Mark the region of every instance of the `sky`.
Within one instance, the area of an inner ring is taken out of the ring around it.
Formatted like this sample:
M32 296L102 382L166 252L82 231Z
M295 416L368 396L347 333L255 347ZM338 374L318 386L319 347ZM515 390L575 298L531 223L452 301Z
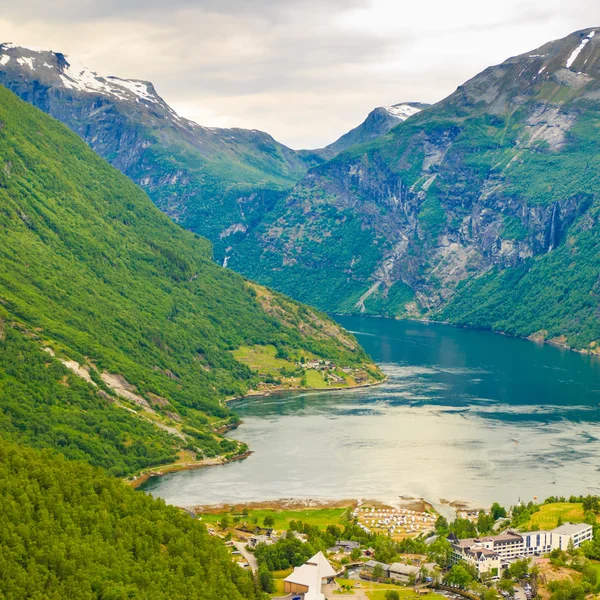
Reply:
M486 67L578 30L600 25L600 2L596 0L373 0L23 0L0 0L0 41L54 50L70 55L100 74L152 81L160 95L180 114L206 126L261 129L293 148L315 148L324 146L361 122L372 108L408 101L436 102L454 91L456 87Z

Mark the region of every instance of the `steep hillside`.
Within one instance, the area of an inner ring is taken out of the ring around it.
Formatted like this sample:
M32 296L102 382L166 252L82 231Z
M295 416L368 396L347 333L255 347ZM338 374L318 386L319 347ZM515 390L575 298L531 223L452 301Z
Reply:
M252 226L271 207L282 191L290 188L306 171L307 167L322 161L309 153L302 156L276 141L268 134L256 130L208 128L180 117L163 101L150 82L100 76L63 54L49 51L36 51L8 44L0 44L0 83L21 97L62 122L78 134L99 154L144 189L159 208L186 228L207 237L220 248L219 242Z
M327 361L365 373L366 378L379 376L353 337L323 315L278 294L270 292L213 263L208 242L180 228L158 210L139 188L100 158L64 126L0 87L0 318L4 353L0 381L0 429L15 439L65 449L66 455L84 458L120 473L130 473L148 464L168 462L183 451L190 460L239 453L244 447L214 434L213 430L235 422L222 400L258 387L294 385L293 378L281 382L236 359L235 350L270 346L297 371L304 372L300 357ZM65 367L79 377L76 384ZM117 431L119 419L124 423L124 431Z
M485 70L443 101L410 118L373 143L351 148L323 166L314 168L231 258L230 266L326 310L375 314L427 316L544 339L555 339L580 348L600 340L598 320L598 196L600 104L600 30L587 29Z
M312 154L330 160L343 151L355 145L370 142L384 135L394 127L408 118L418 113L429 105L415 102L401 103L386 107L378 107L369 113L365 121L342 136L336 141L322 149L302 151L308 157Z
M47 451L41 452L24 448L0 439L0 597L12 600L37 598L51 600L71 599L76 600L142 598L178 600L237 600L259 598L263 595L256 593L251 577L233 562L222 542L210 536L203 525L177 509L129 488L123 483L85 464L65 460L62 456Z

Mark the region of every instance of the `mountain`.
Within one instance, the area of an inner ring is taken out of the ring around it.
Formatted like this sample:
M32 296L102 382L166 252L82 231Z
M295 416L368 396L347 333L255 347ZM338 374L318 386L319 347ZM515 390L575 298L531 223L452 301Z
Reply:
M600 148L597 133L600 122L600 29L585 29L484 70L443 101L411 117L374 142L350 148L322 166L315 166L235 250L229 266L328 311L426 317L559 342L579 348L595 347L600 337L598 271L600 264L598 231Z
M373 140L428 105L412 102L374 109L362 124L323 149L295 151L277 142L268 134L255 130L204 127L179 116L158 94L150 82L111 76L103 77L59 52L35 50L6 43L0 45L0 83L22 98L65 124L79 135L99 154L145 190L160 209L184 227L208 238L213 242L216 260L223 262L233 247L251 231L310 167L320 164L354 144Z
M270 135L257 130L206 128L177 115L164 101L149 82L115 77L102 77L59 52L33 50L5 43L0 45L0 83L24 99L65 124L79 135L99 154L145 190L160 209L185 227L208 238L215 243L253 225L273 204L281 192L288 189L303 176L308 167L323 160L310 153L300 154L275 141Z
M324 159L330 160L338 154L354 145L370 142L387 133L395 126L429 106L428 104L413 102L407 102L385 107L379 107L370 112L365 120L359 125L342 136L336 141L322 149L303 151L308 156L316 154Z
M156 208L143 191L98 156L64 126L0 86L0 400L0 433L13 440L63 451L70 458L81 458L121 476L154 464L238 456L246 446L220 436L218 431L237 423L222 400L251 391L305 385L307 370L301 361L326 360L354 372L339 381L349 384L380 377L354 338L321 313L259 286L213 263L208 241L182 229Z
M17 600L29 598L88 600L99 598L152 598L156 600L236 600L262 598L262 593L256 592L251 576L233 562L223 542L207 533L206 527L178 509L131 489L124 483L82 463L67 460L55 453L24 448L0 438L0 561L2 571L0 582L0 597Z

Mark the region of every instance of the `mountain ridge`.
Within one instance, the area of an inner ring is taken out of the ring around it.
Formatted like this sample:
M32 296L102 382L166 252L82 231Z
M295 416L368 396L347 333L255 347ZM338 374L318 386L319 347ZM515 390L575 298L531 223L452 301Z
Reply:
M327 160L331 159L341 152L354 145L365 143L374 140L387 133L395 126L431 105L418 102L403 102L388 106L377 107L371 111L363 122L343 135L335 141L321 149L299 151L308 155L315 154Z
M5 42L0 45L0 83L28 102L61 121L74 131L99 154L145 190L160 209L181 225L212 240L216 261L226 265L232 248L243 239L304 175L308 169L323 162L352 143L376 137L385 133L409 113L425 105L409 103L374 109L364 122L325 149L295 151L276 141L267 133L253 129L205 127L178 115L157 93L152 83L141 80L99 75L60 52L32 49Z
M314 167L247 239L237 246L230 260L231 267L328 311L432 318L551 340L564 336L566 344L580 348L592 344L600 337L600 332L591 318L590 305L578 297L587 289L594 307L598 300L588 262L596 263L587 244L584 249L576 243L594 231L597 197L595 190L596 141L593 136L600 113L600 37L590 27L483 70L444 99L402 123L377 140L348 149L322 165ZM567 264L581 260L586 277L572 288L561 277L561 271L546 274L547 265L561 257ZM565 306L555 308L534 272L556 283ZM514 277L531 290L525 307L514 296Z

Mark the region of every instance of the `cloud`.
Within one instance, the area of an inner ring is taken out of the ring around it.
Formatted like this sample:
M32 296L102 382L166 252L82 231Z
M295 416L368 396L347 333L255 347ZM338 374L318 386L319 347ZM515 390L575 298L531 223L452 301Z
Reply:
M322 147L361 121L373 107L408 100L436 102L483 68L578 29L600 24L600 7L590 0L567 6L563 0L510 0L492 5L474 0L415 2L394 0L175 0L167 3L162 0L22 0L18 3L0 0L0 27L4 41L46 47L72 55L100 73L152 80L160 94L181 113L208 126L238 126L265 130L292 147Z

